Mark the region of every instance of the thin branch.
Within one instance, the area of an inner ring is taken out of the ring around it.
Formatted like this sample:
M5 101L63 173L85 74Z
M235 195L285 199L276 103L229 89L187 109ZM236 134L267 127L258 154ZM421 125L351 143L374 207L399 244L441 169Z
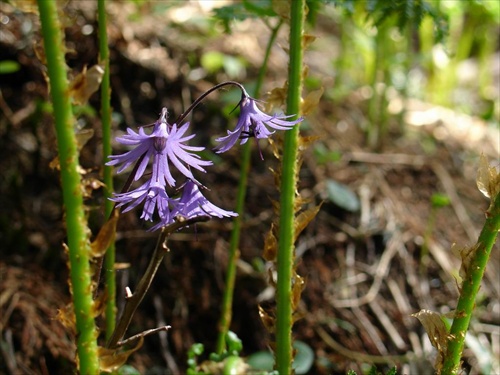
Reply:
M127 339L119 341L115 346L120 347L126 345L139 339L155 333L158 332L163 331L167 331L172 327L168 325L164 326L163 326L152 329L147 330L133 336Z
M170 235L180 229L187 226L192 225L198 222L206 221L210 218L207 216L202 217L197 217L189 219L180 219L170 225L163 228L158 240L152 257L148 266L135 291L130 297L126 299L124 310L117 325L106 346L108 348L113 349L119 346L120 341L124 335L128 327L137 308L143 299L150 286L158 268L162 261L164 256L169 250L166 243Z

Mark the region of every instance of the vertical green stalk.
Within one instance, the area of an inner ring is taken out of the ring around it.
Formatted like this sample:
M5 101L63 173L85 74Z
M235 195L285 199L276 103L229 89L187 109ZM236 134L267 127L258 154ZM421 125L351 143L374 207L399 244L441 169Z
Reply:
M50 89L53 105L59 157L69 252L70 271L71 285L76 323L77 352L79 358L80 374L99 374L99 366L97 352L97 334L94 319L94 306L92 298L90 265L89 260L90 247L83 202L81 178L78 172L79 165L77 144L74 129L74 125L66 66L64 58L65 47L63 43L63 36L62 27L59 21L56 2L52 0L43 0L38 2L43 37L50 83Z
M488 211L486 221L478 239L472 260L467 268L467 275L464 279L461 287L461 291L456 310L455 315L450 331L446 354L441 374L446 375L459 373L461 356L464 345L465 336L468 329L476 298L492 248L496 240L500 227L500 194L497 194L491 207Z
M102 132L103 154L103 180L105 185L104 192L104 203L105 217L109 218L113 210L114 204L108 198L112 196L113 188L113 167L104 165L112 153L111 144L111 111L110 96L111 92L110 85L109 50L108 45L105 0L98 0L99 47L100 59L100 64L104 64L104 73L101 85L101 110ZM105 272L106 294L107 295L105 312L106 340L109 340L115 327L116 317L116 282L114 265L115 263L115 246L113 242L107 250L104 262Z
M292 130L286 132L284 138L283 162L282 167L280 209L279 240L277 259L277 305L276 328L276 369L281 374L290 374L292 361L292 327L293 323L292 310L292 276L294 261L294 220L295 214L294 207L298 173L297 157L298 151L299 127L295 126ZM290 2L291 15L290 19L288 91L287 96L287 114L298 115L300 111L300 105L302 84L303 54L302 36L303 36L305 0L296 0Z
M248 142L243 145L242 157L240 169L240 176L238 186L236 209L237 216L234 220L231 234L228 264L226 274L225 288L223 297L221 317L219 323L219 334L216 347L216 352L220 354L225 350L225 339L226 335L229 330L232 318L232 306L236 273L236 264L239 257L239 253L238 249L240 240L241 228L244 212L244 206L249 172L250 168L251 142ZM273 44L274 44L278 31L282 24L281 20L273 29L267 45L263 62L260 69L253 95L256 99L258 97L261 89L267 68L267 64Z

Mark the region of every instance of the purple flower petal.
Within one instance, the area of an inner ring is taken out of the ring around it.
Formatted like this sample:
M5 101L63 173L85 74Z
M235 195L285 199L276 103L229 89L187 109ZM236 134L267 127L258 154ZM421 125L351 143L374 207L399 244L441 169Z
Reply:
M220 143L215 149L217 153L222 153L227 151L237 143L239 139L241 144L246 143L249 137L254 137L257 139L268 138L273 132L267 128L278 130L288 130L304 119L301 118L291 121L286 120L294 115L276 115L271 116L266 114L259 109L255 100L244 93L240 105L240 116L234 131L228 131L226 136L215 139Z

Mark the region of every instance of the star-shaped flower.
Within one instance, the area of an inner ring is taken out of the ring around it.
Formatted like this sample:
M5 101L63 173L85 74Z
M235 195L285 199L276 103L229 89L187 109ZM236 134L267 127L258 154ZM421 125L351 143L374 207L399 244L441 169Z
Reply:
M237 216L237 214L231 211L227 211L220 208L209 202L207 198L203 196L198 185L191 180L188 180L183 186L181 196L178 198L169 200L170 206L169 215L165 215L158 224L151 228L152 231L159 229L172 223L177 219L181 218L186 219L190 219L198 217L216 217L221 218L226 217Z
M163 185L164 181L170 186L175 186L175 180L172 175L170 169L170 163L174 165L178 170L188 178L196 181L189 167L205 172L203 166L213 165L211 161L201 160L200 156L191 152L203 151L204 147L189 146L185 143L192 139L195 135L184 136L189 126L189 122L178 128L176 124L171 125L166 122L167 111L164 107L161 117L155 124L152 133L147 135L143 127L139 128L138 134L129 128L126 135L117 138L117 141L122 144L136 146L133 150L127 152L121 155L112 155L107 165L121 165L116 172L120 173L131 165L143 158L134 176L135 181L142 177L151 158L153 158L152 179L156 182Z
M222 153L227 151L237 143L239 139L241 144L247 143L248 138L253 137L257 139L267 138L275 132L268 129L269 128L277 130L289 130L295 125L303 120L302 118L290 121L287 119L295 115L269 115L261 111L258 107L256 101L244 92L241 100L239 104L240 108L240 115L236 126L233 131L227 131L228 135L215 139L220 143L215 149L217 153Z

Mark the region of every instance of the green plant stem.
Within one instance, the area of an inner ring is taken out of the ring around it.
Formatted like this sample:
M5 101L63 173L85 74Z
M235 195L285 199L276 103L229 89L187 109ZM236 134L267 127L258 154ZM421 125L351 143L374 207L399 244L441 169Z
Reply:
M225 339L226 335L229 330L232 318L232 307L236 274L236 266L239 255L238 249L240 240L241 229L244 212L244 207L248 181L248 176L250 168L251 154L251 142L247 142L243 146L238 187L236 207L236 212L238 215L233 222L233 228L231 234L228 264L226 272L225 288L223 296L221 317L219 323L219 333L216 347L216 351L219 355L224 351L226 346ZM272 30L266 50L263 62L260 69L253 95L254 97L258 97L264 80L267 69L267 64L273 44L274 44L278 31L282 24L281 20Z
M290 374L293 356L292 339L293 312L292 303L292 276L294 261L294 236L295 198L298 174L298 165L297 161L299 132L299 127L295 126L292 130L286 132L284 138L283 162L282 167L280 209L279 238L277 261L277 299L276 334L276 369L281 374ZM290 29L289 44L290 42L287 103L287 114L292 115L298 115L300 111L300 105L302 84L303 54L302 38L303 34L305 0L296 0L290 2L291 15L290 20Z
M91 275L89 259L90 247L83 202L81 179L79 172L78 149L74 129L74 125L66 66L64 57L65 47L63 43L63 30L58 18L58 12L56 2L52 0L38 1L43 37L50 83L50 88L53 105L62 185L69 253L71 287L76 323L77 350L81 374L99 374L99 365L97 353L97 333L94 320L95 311L92 296Z
M105 0L98 0L99 47L100 57L100 64L104 64L104 73L101 85L101 113L103 153L103 181L105 185L104 190L104 205L105 217L109 218L114 208L114 203L107 198L111 197L114 189L113 184L113 167L104 165L112 153L111 142L111 96L110 81L109 50L108 45ZM104 263L105 271L106 299L105 316L105 330L106 340L109 340L115 327L116 317L116 280L114 264L115 264L115 247L114 241L106 251Z
M487 212L487 218L478 239L473 257L467 269L467 275L462 282L461 291L456 310L455 315L450 331L446 354L442 370L442 375L458 374L460 369L460 360L464 345L465 336L468 329L473 310L475 306L475 302L490 254L500 229L500 194L497 194L492 204Z

